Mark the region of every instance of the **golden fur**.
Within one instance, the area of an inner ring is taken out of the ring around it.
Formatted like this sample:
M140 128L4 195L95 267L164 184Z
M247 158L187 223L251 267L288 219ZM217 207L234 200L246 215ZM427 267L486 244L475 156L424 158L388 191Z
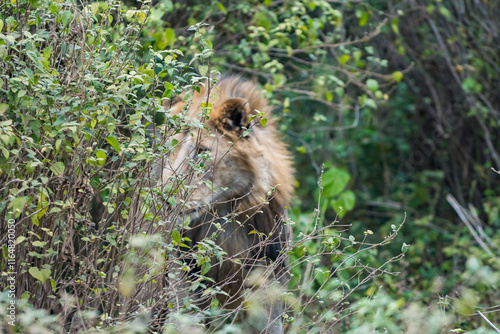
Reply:
M226 308L234 308L240 305L244 282L255 268L273 268L271 276L283 283L287 281L287 258L282 251L290 237L290 229L284 222L293 191L293 174L292 159L272 118L271 109L255 84L237 77L222 78L212 90L204 87L194 95L191 104L180 102L170 108L170 114L204 121L207 128L188 128L175 135L178 145L174 153L162 161L160 185L172 186L172 180L182 180L184 191L176 192L177 205L182 205L181 220L190 219L189 228L181 234L190 239L190 250L182 249L186 260L197 243L207 238L215 239L215 243L227 254L220 262L214 257L211 262L211 269L206 275L222 288L228 296L219 296L220 301ZM283 332L280 317L282 302L269 301L268 332L277 333ZM204 154L211 155L206 163L206 169L193 175L192 164L188 164ZM212 105L208 119L203 118L201 105L208 103ZM265 127L260 124L259 111L268 121ZM214 188L206 186L209 180ZM190 265L194 261L184 260Z
M256 85L239 77L233 76L222 79L210 92L209 103L214 104L209 120L205 123L210 129L212 133L222 133L235 143L231 148L230 158L235 158L247 164L252 173L259 176L251 197L245 203L245 208L258 204L261 198L265 198L268 191L273 187L279 185L276 189L275 199L284 206L289 205L293 191L293 167L292 158L281 138L271 114L271 108L267 103ZM259 118L255 118L252 123L253 134L242 140L237 140L240 133L224 129L223 109L228 100L237 98L247 101L248 118L258 112L264 113L268 122L265 128L258 124ZM196 92L186 115L192 119L200 118L201 109L200 105L207 102L207 96L208 90L206 86L202 86L200 92ZM185 102L179 102L172 109L172 114L178 114L185 108ZM206 129L201 136L208 136Z

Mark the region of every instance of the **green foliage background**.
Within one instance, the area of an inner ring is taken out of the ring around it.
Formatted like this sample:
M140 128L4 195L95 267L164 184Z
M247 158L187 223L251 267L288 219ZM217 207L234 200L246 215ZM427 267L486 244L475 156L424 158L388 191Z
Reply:
M291 262L306 258L311 265L293 267L290 288L304 291L304 308L290 315L293 331L367 333L429 333L450 332L486 333L491 329L478 312L499 325L500 239L500 176L494 171L500 169L499 24L500 4L494 1L453 0L363 1L195 1L111 2L35 1L9 0L0 6L0 73L2 88L0 95L0 181L2 222L11 217L21 220L24 231L17 244L27 243L23 276L57 295L69 286L58 285L78 270L67 263L54 263L55 252L71 263L73 246L85 253L89 248L71 244L64 231L74 228L82 243L92 234L104 245L95 255L108 260L91 267L103 278L98 289L106 289L121 272L105 253L127 254L124 233L94 233L90 217L96 193L106 205L105 218L120 212L116 227L126 220L131 199L126 194L137 189L143 168L170 147L151 147L146 135L146 124L184 125L164 112L161 103L191 88L204 77L218 72L240 74L261 84L296 161L296 200L290 211L297 238L325 227L339 240L309 239L293 251ZM365 266L384 269L366 282L351 269L331 273L354 253ZM405 221L404 227L391 243L359 253L355 242L374 244L391 235ZM161 276L151 263L137 260L151 278ZM328 253L342 242L349 242L340 255ZM337 219L351 228L330 226ZM76 214L71 210L75 205L88 208ZM304 269L311 278L309 285L304 284ZM30 294L17 297L35 303ZM390 261L402 252L406 255L399 261ZM107 293L93 291L106 300Z

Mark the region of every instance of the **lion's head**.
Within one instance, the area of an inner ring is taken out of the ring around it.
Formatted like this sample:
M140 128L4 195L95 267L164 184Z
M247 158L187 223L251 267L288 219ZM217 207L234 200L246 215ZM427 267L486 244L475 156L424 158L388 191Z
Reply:
M160 184L167 186L174 186L175 198L182 203L186 211L196 210L202 207L224 203L236 202L241 212L272 198L284 206L288 204L292 193L292 165L290 156L282 142L274 123L271 118L270 108L254 84L236 77L228 77L220 80L216 86L211 88L204 87L194 95L191 103L179 102L170 109L172 114L187 118L195 126L183 129L173 136L175 147L174 151L162 161ZM259 122L263 117L270 121L264 126L265 122Z

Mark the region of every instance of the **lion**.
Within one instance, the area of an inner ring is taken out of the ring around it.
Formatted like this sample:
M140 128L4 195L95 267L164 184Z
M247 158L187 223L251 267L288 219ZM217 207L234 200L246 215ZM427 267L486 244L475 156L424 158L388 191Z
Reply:
M258 285L278 282L282 286L288 282L287 268L289 259L284 251L291 236L290 226L287 222L287 209L293 193L294 172L291 155L281 137L271 113L271 108L263 97L256 84L236 76L228 76L219 80L215 87L202 86L199 92L195 92L191 103L177 102L170 110L171 115L202 121L205 126L184 129L174 136L175 151L163 159L157 167L158 187L168 189L174 196L179 214L179 223L185 225L181 233L183 240L178 255L190 269L188 274L176 281L171 282L179 292L182 286L187 287L202 273L207 278L199 289L191 296L200 307L208 307L206 289L218 287L217 301L227 310L245 306L245 290L256 290ZM257 329L269 333L283 333L281 317L284 303L274 295L265 299L265 328ZM210 266L204 266L192 256L204 240L211 240L217 248L211 256ZM263 284L262 277L268 277Z

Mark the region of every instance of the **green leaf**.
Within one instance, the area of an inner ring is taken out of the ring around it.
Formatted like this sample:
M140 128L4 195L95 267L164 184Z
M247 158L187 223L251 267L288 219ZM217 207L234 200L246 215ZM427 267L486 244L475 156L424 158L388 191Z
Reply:
M43 203L40 203L39 201L39 206L38 204L37 209L39 208L41 209L36 215L38 219L39 219L44 216L48 209L48 203L47 201L43 201ZM42 205L46 208L42 209L41 210Z
M201 295L202 297L212 293L214 290L211 288L206 289Z
M33 246L38 247L43 247L48 243L46 242L38 241L34 241L32 244Z
M162 93L162 98L168 98L170 99L173 95L173 91L171 90L165 90L163 94Z
M219 301L215 298L213 299L212 299L210 308L212 309L210 310L215 310L219 305Z
M174 29L170 28L167 28L165 31L165 37L167 44L168 45L173 46L175 42L176 38L176 35Z
M328 198L332 198L339 194L344 190L348 183L350 179L350 174L346 170L338 168L333 167L325 172L322 179L322 185L323 189L322 196Z
M213 49L213 45L210 40L206 39L207 40L203 40L202 43L204 47L209 49Z
M210 262L206 262L202 264L201 269L201 275L205 275L211 268L211 264Z
M8 104L2 103L0 105L0 115L4 113L8 108L9 107Z
M165 82L164 86L166 90L174 90L175 88L171 83L167 82Z
M394 73L393 71L393 76L395 80L399 83L403 78L403 73L399 71L395 71Z
M23 236L19 236L16 240L15 243L16 245L21 243L27 238Z
M200 65L198 68L201 75L204 76L207 74L208 70L208 66L206 65Z
M9 144L10 138L8 135L4 134L3 134L1 135L0 136L1 141L5 144L3 145L7 146Z
M341 218L349 211L353 209L355 204L355 194L351 191L349 190L342 193L337 200L332 200L331 203L332 208L338 213Z
M175 230L173 230L171 236L172 234L172 239L177 243L175 244L180 244L181 242L181 236L179 231Z
M368 13L365 11L360 10L356 10L356 17L358 17L358 23L360 27L361 27L365 26L369 19Z
M267 118L264 117L260 119L260 122L263 127L266 127L267 122Z
M57 213L62 211L62 209L58 207L52 207L49 212L50 213Z
M344 64L348 62L350 58L350 56L345 54L343 55L339 58L339 62L342 64Z
M136 155L132 160L133 161L137 161L146 160L148 156L146 153L140 153Z
M115 128L115 124L111 123L108 123L106 126L107 129L110 134L112 134L114 132Z
M305 146L302 145L296 148L296 149L299 153L304 154L308 151L306 150Z
M131 124L135 124L136 121L141 119L143 115L140 113L135 113L137 114L133 114L129 116L130 125Z
M365 106L366 106L373 109L377 109L377 105L375 101L374 100L370 98L366 98L365 103L364 101Z
M14 218L18 218L24 209L28 199L28 197L17 197L9 204L9 208L13 208Z
M29 273L36 279L42 282L42 284L49 278L50 278L51 271L49 269L45 269L39 270L39 269L35 267L31 267L29 270Z
M474 79L470 77L468 77L464 79L462 83L462 87L466 93L480 93L482 90L482 85L480 84Z
M328 102L332 102L333 98L333 94L329 91L325 93L325 98Z
M59 152L60 151L60 147L62 143L62 139L57 139L55 144L56 152Z
M0 19L0 33L2 30L4 25L3 20Z
M8 159L10 157L10 153L6 148L2 147L1 150L5 158Z
M115 151L119 153L120 151L120 149L118 141L115 136L108 136L106 139L106 140L115 150Z
M64 26L66 26L71 18L72 16L72 12L70 11L64 11L61 15L61 19Z
M343 207L347 210L349 211L353 209L355 205L356 196L355 195L353 191L348 190L341 194L339 198L339 202L341 202Z
M378 90L379 86L378 82L376 80L372 79L368 79L366 82L367 87L370 91L375 92Z
M54 3L53 2L50 6L50 12L54 15L56 15L58 11L58 6Z
M43 52L45 60L49 60L50 56L52 52L52 48L53 47L50 46L46 47L43 51Z
M51 165L50 169L56 176L62 175L65 169L65 166L63 162L57 162Z
M448 19L452 18L451 17L451 14L449 10L445 7L443 6L439 6L439 10L440 14Z
M283 106L284 110L282 111L287 112L291 111L289 110L290 104L290 99L291 98L287 97L284 99Z
M3 37L4 39L5 40L10 43L13 44L15 44L16 41L13 35L11 34L8 35Z
M52 279L50 279L50 283L53 291L55 294L56 290L56 282Z
M399 35L400 34L399 27L399 19L397 18L395 18L391 20L391 27L395 34Z
M29 78L32 83L34 83L35 82L34 77L34 75L31 69L27 68L25 68L24 71Z
M227 10L223 4L219 2L217 2L216 5L219 9L224 15L227 15Z
M106 152L102 151L103 150L98 150L95 154L98 160L98 162L101 167L105 164L106 158Z

